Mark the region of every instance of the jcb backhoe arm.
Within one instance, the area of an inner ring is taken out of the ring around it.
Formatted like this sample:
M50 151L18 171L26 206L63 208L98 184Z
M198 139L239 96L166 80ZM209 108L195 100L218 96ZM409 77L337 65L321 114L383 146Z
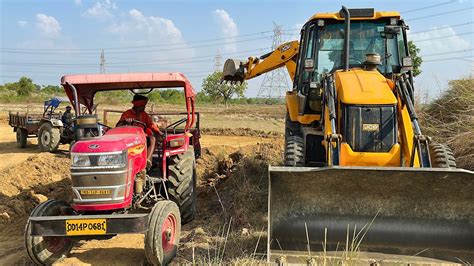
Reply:
M299 48L299 41L292 41L283 44L273 51L258 57L249 57L247 63L236 59L227 59L224 65L222 81L227 81L232 83L241 82L245 80L251 79L265 73L281 67L286 66L288 72L292 80L294 79L296 68L296 60Z

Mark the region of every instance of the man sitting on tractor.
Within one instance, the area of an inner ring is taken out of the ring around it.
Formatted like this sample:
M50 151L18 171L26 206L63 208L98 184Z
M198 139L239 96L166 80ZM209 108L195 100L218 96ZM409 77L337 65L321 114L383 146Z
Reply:
M116 126L126 125L126 124L139 126L143 128L148 137L149 141L147 149L147 168L150 168L152 164L152 157L154 149L156 142L155 134L162 136L163 134L152 120L150 116L145 111L146 104L148 103L148 97L141 95L135 94L132 101L133 107L122 114Z
M72 119L73 121L74 116L71 112L71 106L66 106L66 110L63 114L61 118L62 121L64 125L68 126L72 124Z

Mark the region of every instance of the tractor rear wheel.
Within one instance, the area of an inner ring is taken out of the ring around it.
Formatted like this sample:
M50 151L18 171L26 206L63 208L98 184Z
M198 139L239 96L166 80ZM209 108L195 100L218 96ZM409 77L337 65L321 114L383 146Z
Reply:
M27 139L28 133L26 129L22 128L17 128L16 133L16 139L17 147L21 148L25 148L27 144Z
M175 202L164 200L156 203L149 215L149 226L148 230L145 234L145 253L148 263L155 265L166 265L175 257L180 239L181 222L179 209Z
M33 236L30 222L28 221L24 232L25 244L28 255L33 262L38 265L50 265L59 260L66 257L72 249L74 242L71 238L62 236ZM30 217L47 216L58 216L72 214L73 212L72 208L65 202L56 200L48 200L38 205L31 213Z
M170 200L174 201L179 207L183 224L190 222L195 218L196 210L196 171L194 150L191 146L185 153L170 157L169 160L168 170L169 170L167 187Z
M298 135L293 135L295 136L289 136L285 137L284 165L286 166L304 166L304 144L303 139L302 137Z
M59 146L61 136L60 135L60 129L56 127L55 127L50 123L46 122L41 125L38 132L38 144L41 151L53 152L57 151L57 150Z
M456 168L456 163L454 155L452 151L448 146L441 144L436 143L432 143L429 145L430 155L432 167L445 168Z

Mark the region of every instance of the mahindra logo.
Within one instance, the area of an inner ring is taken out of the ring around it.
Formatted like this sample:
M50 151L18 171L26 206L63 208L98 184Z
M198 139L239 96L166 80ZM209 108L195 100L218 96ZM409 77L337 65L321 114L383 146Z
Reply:
M91 149L96 149L100 147L100 145L98 144L92 144L88 146L90 150Z

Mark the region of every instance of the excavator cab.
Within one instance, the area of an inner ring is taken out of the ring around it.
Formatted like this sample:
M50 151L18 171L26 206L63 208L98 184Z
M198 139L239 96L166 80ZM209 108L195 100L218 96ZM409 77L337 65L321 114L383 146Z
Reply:
M280 67L286 67L293 80L293 87L286 93L286 106L284 166L269 166L268 239L267 259L271 262L303 263L312 261L311 254L320 250L360 250L440 258L455 261L474 261L474 172L456 168L453 152L445 145L431 142L431 138L422 133L414 105L414 85L405 24L398 12L377 12L372 9L348 9L343 7L339 13L317 13L302 27L300 40L280 45L275 51L259 58L251 57L246 61L228 60L224 66L224 80L232 82L246 80Z

